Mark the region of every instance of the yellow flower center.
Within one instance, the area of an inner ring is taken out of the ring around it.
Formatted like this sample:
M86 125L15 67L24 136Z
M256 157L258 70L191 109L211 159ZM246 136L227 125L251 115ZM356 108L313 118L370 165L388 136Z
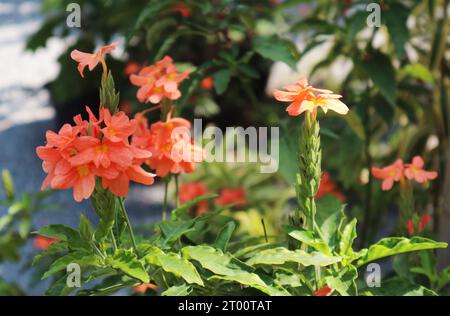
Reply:
M172 73L168 75L167 78L168 80L173 81L176 79L176 73Z
M84 177L88 175L89 173L89 169L87 165L85 165L77 167L77 171L80 177Z
M97 146L95 149L97 154L99 154L106 153L108 150L108 146L105 144L104 144Z
M109 134L112 136L118 135L117 134L118 132L113 128L110 127L108 130Z

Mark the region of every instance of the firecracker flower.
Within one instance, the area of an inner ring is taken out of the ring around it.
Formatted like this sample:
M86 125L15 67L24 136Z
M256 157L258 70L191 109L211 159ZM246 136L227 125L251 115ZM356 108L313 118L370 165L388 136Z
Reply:
M137 97L140 102L158 104L165 98L171 100L175 100L181 97L181 93L178 88L180 83L188 77L189 73L187 70L181 73L178 73L177 68L173 62L172 57L166 56L154 64L141 69L138 74L131 74L130 79L131 83L139 87L137 93Z
M318 190L316 194L316 198L319 199L326 195L332 195L334 196L341 201L345 201L345 197L342 193L337 187L336 185L332 179L329 173L325 171L326 172L323 172Z
M72 59L79 63L77 68L81 76L81 77L85 78L83 73L86 66L88 67L89 71L91 71L97 66L99 62L102 63L103 69L106 74L106 66L103 55L110 52L117 47L117 43L112 43L112 44L104 46L99 50L94 53L88 53L82 52L78 50L73 50L70 55Z
M429 213L426 213L418 220L417 225L417 230L416 228L413 219L409 219L406 224L406 228L408 232L409 235L414 235L416 231L420 234L421 233L422 233L426 226L430 223L431 219L431 217Z
M183 183L180 187L179 194L179 198L181 203L185 203L190 201L195 198L210 193L208 189L207 185L201 182L192 182L190 183ZM198 216L203 214L208 211L208 201L204 200L197 203L193 210L193 215Z
M78 202L91 196L94 190L97 178L101 179L104 188L108 188L115 196L126 196L128 192L129 182L133 181L147 185L153 184L155 175L147 172L140 166L143 162L151 157L151 152L134 146L129 140L137 129L137 122L128 118L123 112L118 112L113 115L106 108L100 108L100 114L98 120L88 107L89 121L85 121L78 115L74 117L75 126L66 123L57 134L49 130L46 134L47 145L36 148L37 155L43 160L43 170L48 174L42 185L43 189L49 186L55 189L66 189L73 188L74 199Z
M34 247L38 249L43 250L47 249L49 246L58 241L60 239L52 238L40 235L37 235L34 240Z
M334 290L328 286L326 285L324 286L313 293L313 296L330 296L333 292Z
M204 156L203 148L195 146L193 139L190 135L191 123L183 118L171 118L165 122L161 121L155 122L148 129L142 115L138 115L136 137L133 141L133 144L142 149L150 151L152 156L144 162L151 168L154 169L157 175L161 177L165 177L170 173L174 174L189 173L194 170L196 162L201 162Z
M298 116L305 112L309 112L316 118L317 110L320 107L326 114L328 110L336 111L335 112L342 115L346 115L349 109L343 102L339 100L342 96L334 94L330 90L318 89L310 85L309 84L306 78L302 78L294 85L283 87L287 91L279 90L275 90L273 93L274 97L279 101L286 102L290 102L290 104L286 109L286 110L290 116Z
M423 159L419 156L415 156L411 163L405 163L400 159L396 160L393 164L382 168L372 167L372 173L375 178L382 180L382 190L386 191L390 190L395 182L404 182L406 179L410 181L414 181L420 184L427 182L428 180L432 180L437 179L438 173L434 171L429 171L423 170L424 163Z
M223 188L219 196L215 201L217 205L222 206L233 204L237 207L241 207L247 204L246 193L245 189L241 187L237 187L239 188Z

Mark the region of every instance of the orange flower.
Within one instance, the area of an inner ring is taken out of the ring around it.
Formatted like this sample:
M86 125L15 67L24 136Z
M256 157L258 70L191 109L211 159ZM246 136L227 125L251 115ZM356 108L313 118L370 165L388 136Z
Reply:
M334 290L328 286L326 285L324 286L313 293L313 296L330 296L333 292Z
M424 229L427 224L431 221L431 217L430 217L429 213L425 213L420 219L418 223L418 230L420 234Z
M345 197L339 190L336 186L336 185L331 178L328 172L323 172L322 175L321 180L316 196L317 199L319 199L325 195L329 194L333 195L339 199L340 201L344 201Z
M191 11L186 3L182 2L174 3L172 7L173 11L180 13L183 17L188 17L191 15Z
M191 173L194 169L194 162L200 162L203 155L203 151L194 145L189 131L191 127L190 122L182 118L173 118L165 122L159 121L151 125L149 138L150 137L148 150L153 154L146 162L151 168L156 170L156 174L161 177L165 177L170 172L175 174L184 173Z
M390 190L393 186L394 182L398 182L403 176L404 169L403 162L400 158L391 165L382 168L372 167L372 173L375 178L383 180L382 183L382 191L386 191Z
M130 76L131 83L139 87L137 94L138 101L145 103L149 102L155 104L159 103L164 98L175 100L181 96L181 93L178 89L179 84L189 75L189 71L185 71L181 73L177 73L177 69L172 60L169 56L165 56L163 59L150 66L145 67L136 75L134 74Z
M340 114L345 115L349 109L344 103L339 100L341 96L336 94L332 94L332 91L328 90L313 88L315 87L309 85L306 78L301 78L296 85L283 87L287 91L277 90L273 92L274 97L279 101L286 102L291 102L286 110L290 116L296 116L300 115L304 112L307 111L315 115L319 106L326 114L328 110L332 110Z
M133 74L137 73L141 67L137 62L131 61L127 63L123 71L124 75L127 77L128 77Z
M406 224L406 228L407 230L409 235L414 235L414 224L412 220L410 220L412 219L408 220Z
M79 51L80 50L73 50L70 55L72 59L79 63L78 68L80 75L84 78L83 72L85 67L88 66L90 72L96 67L99 62L104 63L103 56L104 54L109 53L116 48L117 44L113 43L112 44L104 46L98 51L92 54Z
M73 127L67 124L62 127L59 133L47 132L47 145L38 147L36 151L38 155L43 161L43 169L48 174L42 185L43 189L49 185L55 189L67 189L73 187L73 195L75 200L79 202L90 197L94 190L97 177L100 177L104 188L109 188L112 193L118 196L125 196L128 192L129 182L133 181L148 185L153 183L155 175L147 172L141 167L142 163L151 157L151 152L133 145L132 137L136 130L138 124L133 120L129 120L122 111L111 115L108 109L101 108L98 120L88 108L89 122L82 120L81 116L77 116L73 119L77 125Z
M158 286L154 285L156 284L148 283L143 283L139 285L134 287L133 290L134 292L139 293L144 293L149 289L156 291L158 290Z
M185 183L180 186L180 190L179 197L181 203L185 203L199 196L204 195L210 193L207 187L204 183L198 182L193 182L191 183ZM208 210L208 201L205 200L198 202L197 207L194 212L196 216L206 213Z
M34 247L38 249L43 250L47 249L50 245L60 240L59 239L53 238L52 238L40 235L37 235L34 240Z
M201 87L206 90L211 90L214 85L214 81L212 77L211 76L204 78L200 83Z
M437 178L438 174L437 172L433 171L427 171L423 170L424 163L423 159L419 156L415 156L413 159L411 164L406 164L405 167L405 176L410 180L414 180L419 183L423 183L429 180L433 180Z
M247 204L246 195L246 193L244 188L224 188L221 192L219 196L216 200L216 203L221 206L230 205L228 204L233 204L237 207L241 207Z

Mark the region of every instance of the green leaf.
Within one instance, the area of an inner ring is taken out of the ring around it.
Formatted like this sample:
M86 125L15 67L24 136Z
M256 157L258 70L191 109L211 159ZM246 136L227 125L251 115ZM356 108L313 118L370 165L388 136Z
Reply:
M312 247L318 251L328 256L332 256L332 254L327 243L322 240L314 235L312 231L305 230L301 228L292 226L285 226L284 229L288 235L295 239Z
M88 252L79 250L79 251L72 252L60 258L53 262L49 268L42 277L42 280L54 274L55 273L66 269L69 264L75 263L81 266L79 267L96 266L100 264L100 259L96 256L95 256Z
M442 248L447 248L447 243L443 242L437 242L430 239L415 236L410 239L402 237L390 237L381 239L379 242L370 246L366 254L357 262L358 266L361 266L369 262L385 257L402 253L422 250Z
M378 51L374 51L367 55L362 63L362 66L368 76L374 83L377 86L381 93L391 105L395 106L396 96L396 86L395 71L393 66L389 57L383 53Z
M325 281L327 285L331 288L336 290L340 295L345 296L356 295L356 290L355 280L357 279L358 275L357 269L353 266L347 266L342 269L336 273L333 273L333 275L325 277Z
M175 220L185 218L189 218L187 213L189 209L197 204L202 201L212 199L217 197L219 195L215 194L206 194L197 197L183 204L176 208L171 212L171 217L170 215L171 220Z
M292 69L296 70L296 65L299 59L299 53L297 49L293 43L288 40L283 39L277 36L273 36L269 37L256 37L253 42L254 50L259 54L264 57L273 61L280 61L284 62L289 65Z
M218 235L214 244L215 247L220 249L223 251L225 251L229 242L230 238L236 227L236 226L235 222L231 221L224 225Z
M316 220L317 224L320 228L323 236L327 244L331 245L334 238L337 232L342 218L344 214L344 205L334 196L330 195L326 195L317 201L317 215Z
M407 280L399 277L395 277L387 280L384 280L379 288L371 288L367 290L373 295L386 296L436 296L437 294L433 291L422 286L417 284L414 284Z
M193 219L188 221L164 221L159 224L159 227L164 238L165 244L174 242L187 233L193 231L195 222Z
M367 26L367 22L368 12L364 11L359 11L352 15L349 19L348 23L349 27L346 33L346 38L348 42L350 42L354 41L357 34L363 29Z
M216 91L219 95L225 92L229 84L231 77L231 71L227 69L223 69L216 72L213 76L214 82L214 86Z
M63 240L61 240L51 244L51 245L44 250L33 258L32 266L38 263L43 257L58 254L62 252L64 252L68 250L67 246L67 242Z
M339 244L339 246L340 252L339 250L340 255L344 256L345 255L350 255L353 251L352 247L353 243L357 236L356 231L356 225L357 221L356 218L344 227Z
M160 249L155 247L149 250L151 251L145 257L147 263L156 265L161 267L165 271L173 274L184 279L184 280L190 284L194 283L199 285L204 286L204 284L194 265L190 262L178 254L174 253L165 253Z
M79 228L81 237L89 241L93 239L94 234L94 230L92 224L88 218L83 214L80 215L80 219Z
M106 262L114 268L120 270L126 274L145 283L149 283L149 277L141 261L137 257L131 250L117 249L115 252L113 257L107 257Z
M402 68L401 73L401 74L410 76L416 79L422 80L426 83L432 84L434 80L432 74L428 68L422 64L418 63L413 63L415 64L409 64Z
M294 262L300 264L304 266L327 266L341 261L343 259L341 257L324 255L324 254L315 252L310 254L302 250L289 250L283 247L276 247L278 248L263 250L256 254L248 260L246 262L247 264L252 265L281 265L287 262Z
M405 52L405 45L409 39L409 31L407 27L407 22L409 14L410 13L408 8L398 3L394 3L390 5L388 10L383 11L382 17L385 18L386 23L390 36L391 40L394 44L396 53L399 57L403 57Z
M37 233L46 237L54 238L67 241L69 249L76 250L91 250L92 248L90 244L86 241L82 239L79 232L67 226L62 225L58 224L53 224L40 228Z
M191 294L192 292L192 287L189 285L184 284L180 285L176 285L169 288L160 294L163 296L187 296Z

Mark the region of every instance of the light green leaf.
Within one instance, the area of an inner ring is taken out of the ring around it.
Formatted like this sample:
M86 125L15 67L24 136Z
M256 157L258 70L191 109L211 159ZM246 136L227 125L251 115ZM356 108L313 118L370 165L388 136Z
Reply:
M284 229L288 235L295 239L312 247L318 251L332 257L332 254L327 243L322 240L314 235L312 231L305 230L301 228L292 226L285 226Z
M245 262L250 265L281 265L287 262L294 262L300 264L304 266L327 266L341 261L343 259L341 257L333 256L328 256L321 253L315 253L309 254L302 250L289 250L283 247L276 247L278 248L264 250L256 254Z
M181 285L176 285L169 288L165 291L160 294L163 296L186 296L190 295L192 291L192 287L189 285L183 284Z
M92 224L88 218L83 214L82 215L81 213L80 218L79 228L81 236L86 240L92 240L94 235L94 230Z
M149 283L149 277L142 263L132 251L123 249L117 249L112 257L107 257L106 261L112 268L120 270L126 274L145 283Z
M382 239L377 243L370 246L365 256L358 260L358 266L361 266L369 262L385 257L402 253L422 250L442 248L447 248L447 243L443 242L437 242L430 239L425 238L421 237L413 237L410 239L402 237L390 237Z
M429 69L425 66L419 63L415 63L413 64L409 64L402 68L401 73L401 74L410 76L416 79L418 79L430 84L434 82L433 76Z
M204 284L194 265L190 262L178 254L174 253L164 253L161 249L154 247L149 252L145 257L147 263L156 265L161 267L165 271L173 274L184 279L184 280L190 284L194 283L199 285L204 286Z
M333 289L337 291L340 295L345 296L356 295L356 290L355 280L357 279L358 275L357 269L353 266L350 265L345 267L338 272L330 276L325 277L325 281L328 286Z
M352 247L353 243L357 236L356 231L356 225L357 221L356 218L344 227L341 238L339 243L340 255L344 256L345 255L350 255L353 251Z

